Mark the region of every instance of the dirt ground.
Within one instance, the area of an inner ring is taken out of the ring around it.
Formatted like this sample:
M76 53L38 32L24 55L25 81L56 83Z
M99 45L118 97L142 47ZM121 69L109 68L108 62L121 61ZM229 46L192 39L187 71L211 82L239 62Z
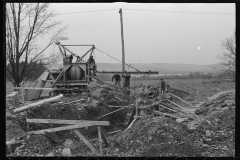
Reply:
M225 95L209 100L207 98L221 91L235 89L235 82L215 83L180 81L176 81L171 87L171 92L187 101L195 106L199 105L195 112L199 116L207 120L201 123L194 124L193 122L176 122L176 119L162 116L149 118L144 118L138 121L129 129L114 135L109 135L108 140L111 146L103 148L103 156L142 156L146 157L165 156L183 156L188 157L205 156L231 156L235 151L235 123L235 95L232 93L225 93ZM131 109L130 107L105 117L99 119L99 117L119 108L109 108L108 105L119 106L126 106L134 103L135 97L130 96L118 91L114 91L110 89L98 87L91 93L91 102L85 101L66 105L58 103L47 103L17 115L15 118L7 118L6 121L6 137L8 141L22 137L24 144L13 153L7 155L12 156L42 156L50 154L56 156L61 156L64 148L63 143L68 139L73 140L78 145L77 149L73 149L71 153L74 156L94 156L82 141L79 141L79 139L72 130L56 132L48 136L55 137L59 143L55 143L44 135L34 135L29 138L26 137L27 126L25 121L26 116L30 119L34 118L45 119L87 120L109 121L111 125L104 128L107 133L112 131L121 130L124 126L123 124L127 115ZM99 147L97 136L97 131L96 127L90 127L87 129L83 128L79 130L91 143L97 150ZM60 101L63 103L78 100L82 98L87 100L87 94L77 94L73 95L65 95ZM29 131L38 130L61 126L53 124L29 124ZM206 136L206 130L210 131L211 136ZM195 127L188 127L192 125Z

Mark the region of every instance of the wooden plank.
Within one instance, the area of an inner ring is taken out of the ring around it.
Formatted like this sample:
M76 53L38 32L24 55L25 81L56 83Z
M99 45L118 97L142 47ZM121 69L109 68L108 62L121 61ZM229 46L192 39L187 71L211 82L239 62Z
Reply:
M43 103L52 101L60 98L64 96L61 94L60 95L50 98L42 100L38 102L34 103L21 107L14 109L14 113L17 113L22 112L30 108L43 104Z
M52 88L58 80L63 74L64 70L62 70L54 81L51 85L50 88Z
M53 88L41 88L35 87L37 88L33 87L12 87L15 89L25 89L38 90L53 90Z
M96 118L101 118L116 112L126 108L130 106L126 106L124 107L123 107L119 109L109 113L102 116Z
M46 132L50 133L51 132L55 132L64 130L68 130L73 129L86 127L91 126L98 125L98 126L102 125L107 126L105 125L109 125L109 122L108 124L105 122L102 123L101 120L99 123L99 121L97 122L83 122L79 124L71 125L60 127L53 128L49 129L45 129L41 130L28 132L28 134L44 134Z
M116 131L110 132L107 134L111 134L121 132L123 130L118 130Z
M99 142L99 147L100 151L99 152L101 156L103 155L102 150L102 143L101 130L100 126L98 126L98 130Z
M79 137L80 139L81 140L89 147L92 152L93 153L97 155L99 155L99 153L97 151L90 143L76 128L74 131Z
M134 119L131 123L126 130L128 130L134 123L137 119L138 118L134 118Z
M107 105L107 107L114 108L123 108L125 106L119 106Z
M155 114L167 116L173 117L178 119L181 118L183 117L178 117L170 114L164 113L157 111L153 111Z
M37 88L33 87L23 87L25 88L19 87L12 87L15 89L22 89L37 90L43 90L56 91L69 90L69 91L76 90L86 90L88 89L83 89L73 88L69 89L65 88L43 88L35 87ZM64 83L63 87L65 85ZM85 84L80 84L83 85ZM15 95L10 95L13 96ZM71 85L70 83L69 85Z
M188 110L181 106L171 101L167 100L169 102L181 108L187 112L188 113L190 113Z
M108 141L105 133L103 128L101 128L102 137L103 141L106 145L107 148L109 146L109 142Z
M179 97L171 93L168 93L171 95L184 102L192 107L195 107L189 103L185 101Z
M79 120L70 120L54 119L26 119L26 122L29 123L45 123L60 124L77 124L85 122L87 123L92 122L96 124L101 125L109 126L109 121L95 121Z
M158 74L158 71L150 71L152 72L146 71L142 72L141 70L141 72L129 71L125 72L117 71L97 71L96 73L111 74L125 74L123 73L132 74Z

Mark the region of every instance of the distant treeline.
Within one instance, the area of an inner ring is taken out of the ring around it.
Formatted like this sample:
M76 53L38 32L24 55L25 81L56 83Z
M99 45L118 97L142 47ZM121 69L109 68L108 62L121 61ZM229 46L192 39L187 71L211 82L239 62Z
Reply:
M234 75L232 75L226 72L224 72L216 74L210 73L196 72L192 72L188 74L182 74L160 75L158 76L154 75L144 75L134 76L134 74L131 78L131 80L158 80L162 78L165 79L199 79L197 78L204 79L217 79L230 78L234 78ZM113 73L112 75L102 74L103 75L98 75L97 77L102 80L107 81L113 80L112 79Z

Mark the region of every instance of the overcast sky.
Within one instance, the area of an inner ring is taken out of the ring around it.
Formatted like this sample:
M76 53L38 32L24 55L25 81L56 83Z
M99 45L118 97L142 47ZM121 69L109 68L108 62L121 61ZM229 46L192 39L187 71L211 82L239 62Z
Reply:
M232 35L235 29L235 3L204 3L194 3L190 4L184 3L136 3L138 4L116 3L53 3L49 8L59 14L53 19L62 21L64 25L70 25L66 31L69 40L61 41L62 44L94 44L99 49L120 60L122 59L121 33L119 7L123 9L123 24L125 51L125 63L171 63L202 64L214 64L219 61L217 57L223 52L220 45L221 41ZM95 50L96 62L101 63L119 63L119 62ZM80 56L89 48L68 47ZM53 49L58 52L58 47L51 46L48 50L50 53ZM84 12L86 13L74 13L75 12ZM86 12L87 11L97 11L95 12ZM215 14L208 13L213 11ZM64 13L71 13L73 14L62 14ZM48 41L44 40L43 44ZM101 10L109 10L107 11L99 11ZM224 14L217 14L215 12Z

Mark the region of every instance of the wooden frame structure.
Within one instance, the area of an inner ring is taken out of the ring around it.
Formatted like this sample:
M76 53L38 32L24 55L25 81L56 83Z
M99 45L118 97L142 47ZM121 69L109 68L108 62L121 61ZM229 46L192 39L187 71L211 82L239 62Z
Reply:
M96 121L78 120L70 120L52 119L26 119L27 125L27 131L29 131L29 123L34 123L61 124L69 124L66 126L58 127L54 128L46 129L35 131L27 132L28 135L37 134L42 134L60 131L74 129L74 131L78 137L82 140L95 155L99 155L101 156L103 155L102 150L102 145L103 141L108 147L109 143L108 142L105 134L101 128L101 126L108 126L110 125L109 121ZM91 144L77 129L78 128L88 127L90 126L97 126L98 130L99 142L99 153Z

